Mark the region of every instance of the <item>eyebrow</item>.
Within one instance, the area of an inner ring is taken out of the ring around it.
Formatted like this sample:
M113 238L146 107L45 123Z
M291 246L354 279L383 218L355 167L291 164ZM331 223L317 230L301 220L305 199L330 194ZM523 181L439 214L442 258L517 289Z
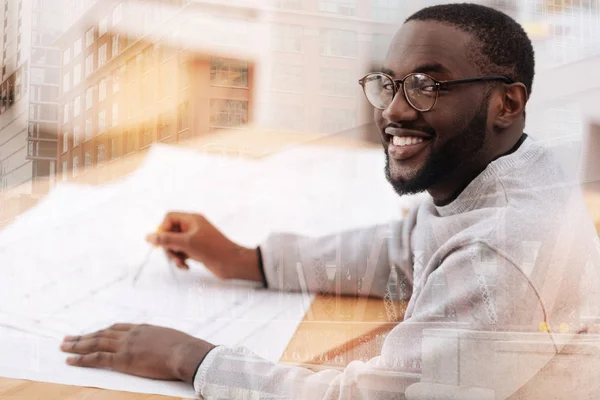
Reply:
M439 63L434 62L434 63L425 64L421 65L412 71L414 73L437 73L450 74L450 70L443 65ZM391 70L386 68L381 68L381 72L391 76L395 78L395 73Z
M385 68L383 68L382 67L381 72L390 76L393 77L395 76L395 74L392 70Z

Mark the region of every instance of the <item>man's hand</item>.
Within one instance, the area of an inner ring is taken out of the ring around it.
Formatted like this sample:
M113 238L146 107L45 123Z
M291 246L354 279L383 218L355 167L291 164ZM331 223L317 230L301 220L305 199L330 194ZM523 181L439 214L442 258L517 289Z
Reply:
M210 350L216 346L181 332L167 328L148 325L116 324L107 329L83 336L66 336L61 346L61 350L80 355L67 358L67 363L74 366L104 368L110 369L132 375L161 380L180 380L191 384L198 365Z
M169 213L161 224L159 232L148 235L146 240L156 246L162 246L167 253L168 257L176 263L179 268L188 269L186 262L188 258L201 262L214 274L221 279L240 279L256 281L261 280L257 253L255 249L251 249L240 246L226 238L221 232L204 217L196 214L178 213Z

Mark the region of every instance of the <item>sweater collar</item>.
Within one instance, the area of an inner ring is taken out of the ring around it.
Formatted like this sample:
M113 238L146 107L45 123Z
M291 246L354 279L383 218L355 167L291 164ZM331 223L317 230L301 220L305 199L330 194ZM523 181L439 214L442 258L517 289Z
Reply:
M448 204L443 206L434 206L432 197L430 199L431 205L435 208L440 216L447 216L461 213L474 209L478 199L485 195L497 190L495 186L488 183L496 180L500 175L504 175L512 171L523 168L534 159L540 155L543 148L526 135L524 135L516 146L507 153L491 162L458 196L455 200Z

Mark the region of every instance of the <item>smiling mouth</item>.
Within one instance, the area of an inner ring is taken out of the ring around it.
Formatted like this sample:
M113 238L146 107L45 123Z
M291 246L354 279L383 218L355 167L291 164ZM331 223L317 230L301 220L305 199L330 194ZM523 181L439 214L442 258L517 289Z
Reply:
M394 146L403 147L409 146L421 143L425 141L425 139L421 137L414 137L416 136L410 137L406 137L392 136L391 141L391 142Z
M393 158L399 161L405 161L415 156L427 147L428 147L432 139L419 136L397 136L386 134L388 136L388 154Z

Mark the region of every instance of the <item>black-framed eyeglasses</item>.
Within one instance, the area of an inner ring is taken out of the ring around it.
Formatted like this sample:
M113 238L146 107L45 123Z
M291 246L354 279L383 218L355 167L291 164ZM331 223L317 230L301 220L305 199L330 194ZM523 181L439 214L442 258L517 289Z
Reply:
M377 73L370 73L358 81L362 87L367 100L377 109L384 110L391 104L395 96L402 87L405 98L410 105L416 110L420 112L427 112L434 108L437 102L440 90L452 85L486 81L499 80L509 84L515 82L506 76L494 75L454 80L440 81L424 73L413 73L409 74L402 79L395 80L390 76L381 72Z

